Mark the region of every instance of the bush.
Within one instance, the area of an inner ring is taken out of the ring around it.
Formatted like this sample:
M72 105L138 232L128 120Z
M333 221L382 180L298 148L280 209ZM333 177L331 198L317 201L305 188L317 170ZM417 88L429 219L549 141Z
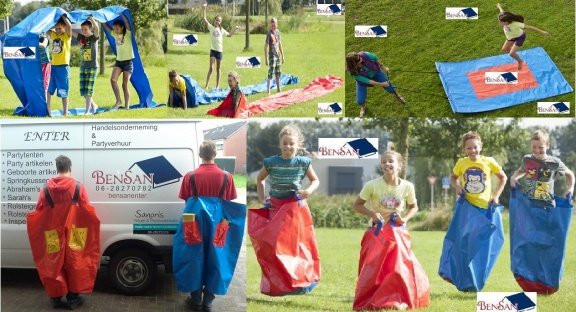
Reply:
M195 32L206 32L209 30L203 20L203 13L201 9L192 8L189 13L185 15L177 16L173 24L177 27L183 28ZM231 31L235 24L230 16L225 14L224 13L220 6L210 6L207 13L207 18L211 24L216 15L221 15L222 19L222 27L228 31Z
M71 45L70 53L70 61L69 63L70 67L79 67L81 62L81 53L79 45Z
M311 196L308 200L308 202L316 227L345 228L362 228L367 226L368 222L368 218L356 212L353 208L353 204L357 196L358 195L334 195L330 196L316 193Z
M415 218L410 221L410 229L417 231L445 231L447 230L453 215L453 209L451 206L447 206L441 205L431 211L426 211L418 212Z

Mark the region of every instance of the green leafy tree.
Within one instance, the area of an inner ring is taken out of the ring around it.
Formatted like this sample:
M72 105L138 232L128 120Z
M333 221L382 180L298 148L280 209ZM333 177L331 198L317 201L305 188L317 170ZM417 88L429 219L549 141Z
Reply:
M0 0L0 18L4 18L10 16L14 7L14 2L11 0Z

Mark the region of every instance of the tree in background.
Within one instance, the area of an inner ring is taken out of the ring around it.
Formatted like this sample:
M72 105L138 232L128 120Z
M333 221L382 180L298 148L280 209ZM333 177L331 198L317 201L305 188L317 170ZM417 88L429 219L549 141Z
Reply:
M0 18L4 18L10 16L14 7L14 2L11 0L0 0Z

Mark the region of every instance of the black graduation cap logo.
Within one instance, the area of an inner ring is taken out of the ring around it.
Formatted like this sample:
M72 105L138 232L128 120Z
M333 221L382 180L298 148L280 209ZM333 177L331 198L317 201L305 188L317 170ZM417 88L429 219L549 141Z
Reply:
M330 104L329 106L335 114L336 114L342 111L342 109L340 105L338 104L340 103L332 103L334 104Z
M523 292L508 296L504 297L511 303L516 306L516 308L518 312L531 310L535 308L536 304L524 293Z
M248 60L249 63L250 61L250 64L254 67L260 66L260 62L257 57L250 57Z
M373 155L377 153L377 148L376 148L365 138L361 138L363 139L358 139L345 143L348 145L352 148L357 152L359 158L362 158L367 157Z
M467 18L471 18L476 16L478 15L476 11L472 8L466 8L460 11L466 15Z
M559 102L552 105L560 112L565 112L570 110L570 109L566 104L562 102Z
M152 178L153 188L159 187L174 183L179 182L182 176L172 165L164 156L158 156L156 157L136 162L127 170L131 169L135 166L139 167L146 175Z
M508 72L501 75L504 79L505 79L507 83L510 83L518 80L516 76L512 73L510 72Z
M193 35L187 35L185 38L190 45L196 44L197 42L197 40L195 36Z
M333 14L335 14L341 12L341 10L339 6L340 5L334 4L333 4L329 6L329 8Z
M375 34L377 36L381 36L386 35L387 32L386 31L383 27L378 25L378 26L371 27L370 30L372 30Z
M19 51L27 58L29 58L35 55L34 51L29 47L24 47L19 49Z

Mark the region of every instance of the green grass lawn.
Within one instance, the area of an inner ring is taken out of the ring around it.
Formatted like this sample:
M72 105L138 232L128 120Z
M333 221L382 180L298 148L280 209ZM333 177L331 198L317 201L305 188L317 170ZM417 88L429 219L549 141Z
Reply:
M5 76L3 70L0 70L0 112L0 116L9 117L14 117L13 112L21 104L9 81ZM104 76L98 76L95 85L94 100L98 106L104 108L113 106L115 102L115 98L110 83L110 75L112 71L111 63L106 67L106 72ZM129 111L121 110L97 114L88 118L166 118L167 110L165 107L150 109L138 109ZM145 70L149 79L154 96L154 100L158 103L164 103L167 96L168 91L165 87L166 82L165 68L149 66ZM69 103L69 108L85 107L84 99L80 96L79 89L79 67L71 67L70 76ZM62 104L61 99L54 96L52 99L52 109L62 109ZM138 104L138 95L130 84L131 94L131 104ZM84 118L84 116L68 116L67 118ZM0 68L3 62L0 59ZM119 81L121 88L121 77Z
M299 77L299 84L284 87L283 90L287 90L304 87L316 77L331 74L344 77L343 61L340 57L344 48L344 21L340 16L326 24L327 18L312 16L306 20L306 31L290 33L282 32L282 40L286 56L282 69L284 73L295 75ZM198 33L199 41L198 45L190 47L173 46L171 43L174 33L179 34L191 33L190 31L173 26L173 18L168 19L169 31L168 37L169 45L169 50L167 54L167 63L168 69L175 69L181 74L188 74L204 86L209 65L209 53L210 47L208 33ZM226 79L229 71L234 70L239 73L242 85L256 84L266 78L268 68L263 63L260 69L236 69L235 62L236 56L259 56L263 62L265 35L250 35L250 51L244 53L245 41L245 32L241 30L230 38L224 37L224 57L222 65L222 76L220 82L220 87L227 87ZM346 88L342 87L334 92L319 98L275 111L259 115L259 117L317 117L317 102L343 102ZM168 116L173 118L190 117L207 117L207 111L215 107L221 103L214 103L185 111L179 109L168 109ZM266 94L257 94L248 97L248 101L251 102L266 96ZM289 17L284 17L279 19L279 29L282 31L282 25ZM215 87L215 73L213 73L209 87ZM244 28L244 24L238 19L237 24Z
M246 291L249 311L347 311L352 309L357 273L360 246L363 230L334 229L320 228L316 231L322 266L322 280L312 293L300 296L270 297L260 294L259 287L261 273L249 240L248 241L248 275ZM456 288L439 277L437 273L444 232L423 232L411 231L413 250L429 277L431 288L430 307L420 311L475 311L476 293L461 293ZM576 250L568 247L561 289L553 296L538 296L538 311L574 311L572 296L576 288ZM510 267L508 233L506 233L506 242L493 271L483 291L502 292L516 292L521 290L511 274ZM568 246L572 246L576 233L573 226L569 234Z
M233 176L234 181L234 185L238 188L245 188L246 186L246 177L245 175L241 175L237 174Z
M434 95L446 96L438 74L400 72L400 70L423 71L436 71L434 61L463 61L500 54L505 37L497 19L498 11L495 5L498 1L468 1L464 6L479 7L479 20L444 20L445 7L464 5L437 0L425 1L400 1L382 0L366 1L354 0L346 2L346 52L367 51L376 53L391 70L391 80L400 88L416 90ZM519 2L506 2L503 7L512 12L523 15L527 24L548 31L552 36L546 37L532 31L527 30L527 39L522 49L538 46L544 47L569 83L574 86L575 43L574 32L574 1L568 0L549 2L531 0ZM409 102L407 106L401 105L395 98L383 90L369 88L367 104L367 117L400 116L432 117L455 116L447 99L440 97L399 90ZM530 103L490 112L467 115L477 117L509 117L538 116L535 103ZM354 25L375 25L387 25L389 34L388 38L354 38ZM355 81L347 74L346 83L346 105L348 116L358 116L359 109L356 103ZM541 101L575 101L574 93L570 93Z

